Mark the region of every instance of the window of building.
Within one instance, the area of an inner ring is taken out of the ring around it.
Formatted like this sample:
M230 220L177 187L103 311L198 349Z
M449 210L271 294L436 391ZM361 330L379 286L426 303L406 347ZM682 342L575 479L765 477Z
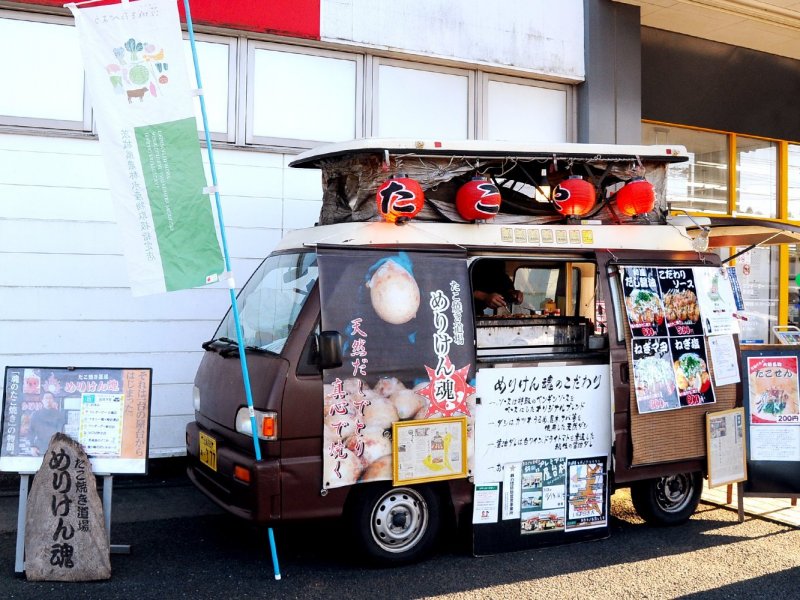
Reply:
M787 215L789 219L800 221L800 145L796 144L788 144L787 154L788 156L788 171L787 175L788 183L788 191L787 196L788 200Z
M736 212L750 215L775 218L777 214L777 146L775 142L741 136L736 136L736 154L737 176Z
M235 106L236 39L215 36L195 37L196 47L200 69L209 128L212 140L231 142L235 141ZM191 85L197 86L190 43L187 39L184 44L185 59ZM199 131L204 131L199 97L194 99L195 113Z
M693 212L728 213L728 136L724 134L643 122L642 127L642 143L659 145L680 144L687 148L689 161L671 165L668 171L667 190L667 200L672 208Z
M744 310L739 321L741 343L772 343L772 326L778 324L778 294L779 283L778 279L779 249L775 247L756 247L736 258L735 268L744 304ZM736 248L735 252L745 249Z
M247 82L247 143L262 143L300 147L309 146L316 142L338 142L360 137L362 72L360 56L342 53L313 51L257 42L251 42L248 55L249 63Z
M3 92L0 96L0 124L79 130L91 130L91 119L88 103L84 103L84 76L81 54L75 28L64 19L49 18L45 21L23 20L18 14L0 12L0 53L3 57Z
M473 74L468 71L429 66L413 63L383 59L374 59L372 125L373 136L380 137L456 139L473 138Z
M483 105L483 127L478 136L482 139L504 141L538 143L573 141L571 112L572 114L571 90L568 86L538 82L518 78L495 75L485 75L483 82L485 101Z
M480 69L425 63L419 56L411 60L391 59L356 50L339 51L223 35L198 34L196 44L208 124L213 142L301 149L324 143L350 140L366 136L449 139L482 139L527 142L574 142L574 86L545 82L526 77L499 75ZM91 107L86 97L81 55L74 23L66 18L0 10L0 50L7 57L6 89L13 92L0 96L0 125L51 129L54 135L61 130L92 131ZM192 86L196 85L191 48L187 40L183 48ZM199 97L194 103L200 137L205 137Z

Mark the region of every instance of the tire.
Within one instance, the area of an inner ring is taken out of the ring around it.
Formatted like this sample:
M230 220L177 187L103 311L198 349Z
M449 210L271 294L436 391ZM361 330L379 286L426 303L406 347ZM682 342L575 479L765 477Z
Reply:
M631 485L631 497L633 505L636 511L648 524L656 526L673 526L685 523L695 511L699 503L702 492L702 473L698 472L683 473L637 482Z
M441 527L440 502L438 495L429 487L393 487L384 485L354 486L353 492L356 496L350 508L350 519L358 548L373 565L380 566L395 566L418 561L433 549Z

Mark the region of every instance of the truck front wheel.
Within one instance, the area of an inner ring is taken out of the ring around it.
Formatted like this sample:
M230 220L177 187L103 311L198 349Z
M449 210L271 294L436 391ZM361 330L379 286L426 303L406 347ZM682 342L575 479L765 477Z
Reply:
M685 523L695 511L700 500L702 492L702 473L698 472L677 474L664 477L636 482L631 487L631 497L633 505L638 514L649 524L657 526L670 526Z
M353 491L357 495L351 507L350 514L356 541L360 548L373 563L384 566L392 566L413 562L425 556L433 547L441 527L440 504L438 496L430 487L389 487L382 485L364 485L362 490L358 485Z

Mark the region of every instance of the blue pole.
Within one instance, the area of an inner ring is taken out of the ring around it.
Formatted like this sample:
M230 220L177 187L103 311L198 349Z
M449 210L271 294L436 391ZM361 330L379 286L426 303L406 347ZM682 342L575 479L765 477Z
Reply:
M254 448L256 461L260 461L262 457L257 433L257 429L244 342L235 290L235 282L233 278L221 204L212 146L204 97L201 92L199 96L205 138L221 236L225 266L227 272L231 304L236 331L240 361L253 438ZM203 87L201 77L189 4L189 0L184 0L185 13L196 78L197 88L202 91ZM268 530L275 579L279 581L281 577L273 531L271 526Z

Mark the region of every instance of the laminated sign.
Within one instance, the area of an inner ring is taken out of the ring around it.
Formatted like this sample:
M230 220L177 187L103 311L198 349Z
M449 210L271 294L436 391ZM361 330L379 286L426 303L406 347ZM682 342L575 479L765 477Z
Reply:
M75 18L81 45L87 81L127 259L131 287L135 296L189 288L217 281L224 268L210 197L203 191L206 185L189 82L184 61L183 44L176 2L163 0L148 1L78 9L76 5L68 5Z

